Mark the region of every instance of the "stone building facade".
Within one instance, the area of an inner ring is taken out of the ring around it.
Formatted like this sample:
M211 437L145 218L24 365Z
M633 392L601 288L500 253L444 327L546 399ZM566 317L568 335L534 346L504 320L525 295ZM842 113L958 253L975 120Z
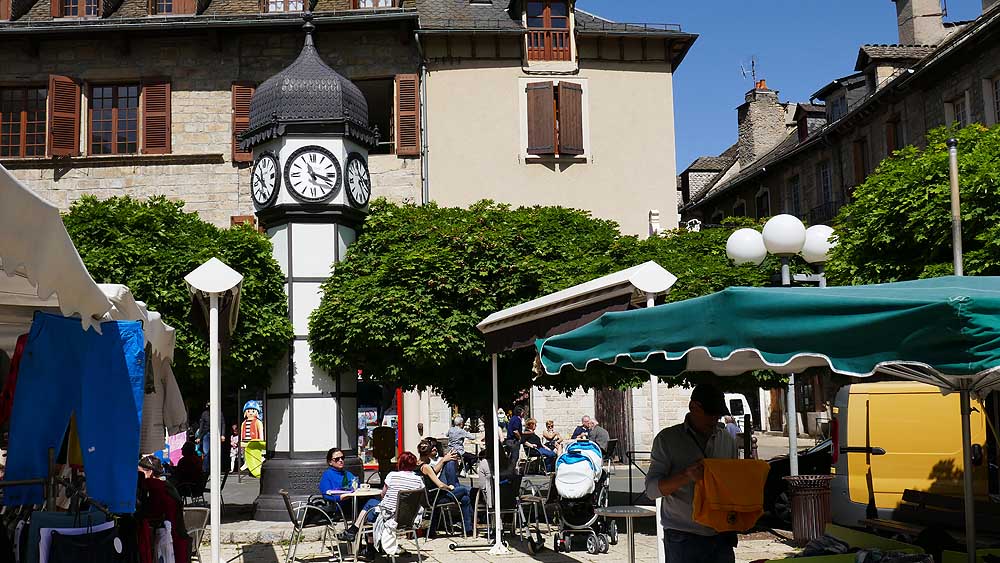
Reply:
M817 116L813 104L791 104L810 108L814 112L789 112L790 105L758 87L747 93L747 101L769 104L771 111L748 115L766 123L754 125L778 132L783 124L787 132L779 139L769 137L770 149L748 161L730 157L722 170L700 191L692 191L681 205L682 220L697 219L712 225L729 216L765 217L788 212L810 223L827 223L849 199L853 190L888 156L905 145L925 145L927 131L943 125L978 123L993 125L1000 121L1000 11L995 2L985 0L983 14L973 22L943 23L937 1L899 0L901 42L914 37L918 44L939 40L939 44L897 45L864 45L860 50L855 74L832 81L814 94L814 100L824 102L825 116ZM705 186L699 169L682 172L682 181ZM755 140L746 137L741 112L738 148ZM786 108L785 117L793 113L792 120L781 124L781 108ZM752 153L748 145L739 155Z

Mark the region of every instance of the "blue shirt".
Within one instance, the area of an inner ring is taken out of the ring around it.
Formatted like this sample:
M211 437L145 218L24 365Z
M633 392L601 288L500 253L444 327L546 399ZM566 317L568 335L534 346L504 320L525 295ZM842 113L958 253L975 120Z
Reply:
M510 440L518 439L514 433L515 431L519 433L522 431L522 417L515 415L510 418L508 423L507 430L507 439Z
M575 439L577 438L582 434L587 433L587 429L585 427L581 426L577 426L574 430L571 436L571 438Z
M351 484L355 476L350 472L346 470L340 470L330 467L324 471L319 484L319 490L325 499L330 500L335 502L340 500L340 494L328 495L326 491L333 490L345 490L351 488Z

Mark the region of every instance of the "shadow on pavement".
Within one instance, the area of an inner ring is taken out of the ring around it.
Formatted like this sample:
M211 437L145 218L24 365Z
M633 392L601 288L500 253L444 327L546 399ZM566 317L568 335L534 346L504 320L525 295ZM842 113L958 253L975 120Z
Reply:
M237 557L232 560L237 561L254 561L254 563L278 563L279 559L275 552L274 546L267 544L249 544L240 547ZM316 561L327 561L330 556L319 554L315 558ZM303 558L297 558L306 561L310 561L308 557Z

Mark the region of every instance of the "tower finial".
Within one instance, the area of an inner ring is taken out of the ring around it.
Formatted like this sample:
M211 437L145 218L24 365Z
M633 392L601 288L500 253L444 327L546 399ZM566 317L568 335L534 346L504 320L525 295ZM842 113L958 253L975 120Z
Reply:
M302 27L306 34L306 45L312 45L312 34L315 29L315 25L312 23L313 15L310 10L303 13L302 18L305 22Z

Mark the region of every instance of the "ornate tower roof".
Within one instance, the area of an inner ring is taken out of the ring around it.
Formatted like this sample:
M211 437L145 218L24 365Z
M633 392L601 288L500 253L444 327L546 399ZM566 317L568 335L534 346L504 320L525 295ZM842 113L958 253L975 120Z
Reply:
M312 15L308 13L303 16L306 22L303 28L306 33L304 45L297 59L289 66L267 80L257 88L251 100L248 128L241 138L242 148L248 149L269 139L283 135L287 132L339 133L369 147L375 146L377 134L369 127L367 101L357 86L328 66L320 57L313 43L312 33L315 27L311 22Z

